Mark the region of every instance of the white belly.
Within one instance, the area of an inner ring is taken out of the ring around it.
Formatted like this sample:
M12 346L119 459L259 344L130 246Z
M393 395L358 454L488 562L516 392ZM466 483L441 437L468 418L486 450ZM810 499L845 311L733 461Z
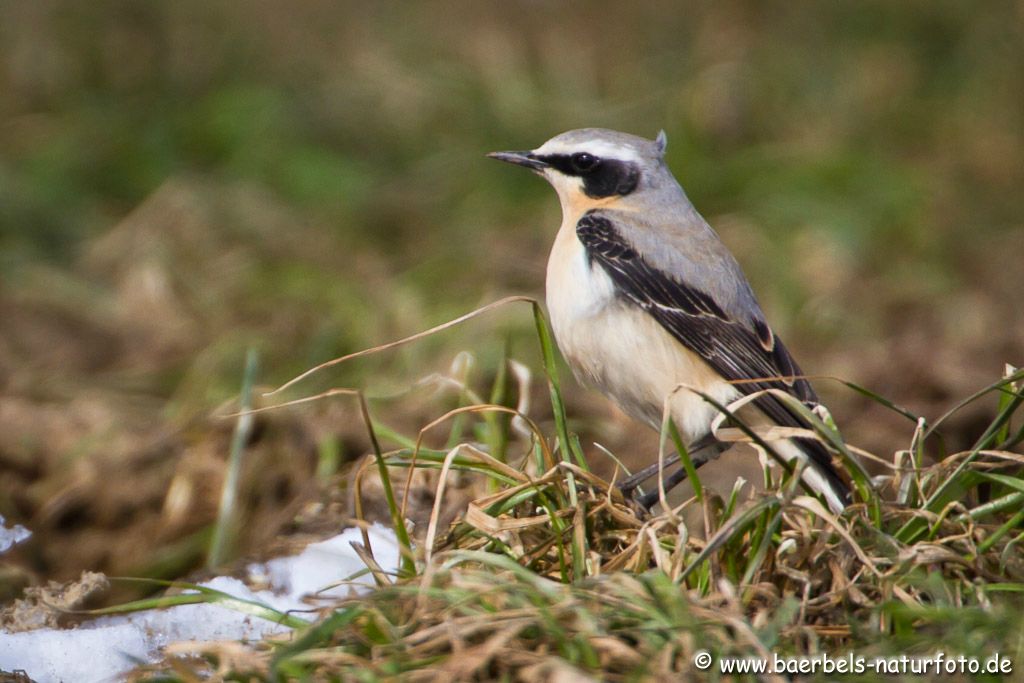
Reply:
M656 429L660 428L666 397L671 396L672 415L684 438L691 442L707 433L716 410L698 395L686 389L676 389L681 385L706 392L720 402L728 402L739 393L697 356L685 348L644 311L616 297L612 281L598 264L590 265L583 247L575 235L575 223L561 227L547 264L546 299L556 340L562 352L578 379L599 389L631 416L646 422Z

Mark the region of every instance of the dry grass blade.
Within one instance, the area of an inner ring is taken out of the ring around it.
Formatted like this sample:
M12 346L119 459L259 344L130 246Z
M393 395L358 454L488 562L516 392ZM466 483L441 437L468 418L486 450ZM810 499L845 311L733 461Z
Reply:
M486 305L449 321L426 330L395 341L379 345L330 360L313 367L281 385L264 396L270 396L284 391L312 375L324 369L338 365L347 361L381 352L408 344L446 330L477 317L483 314L512 303L525 302L536 306L537 302L535 298L523 296L511 296Z
M817 499L805 496L795 498L792 502L795 506L808 510L827 522L849 545L863 565L877 576L882 576L872 561L838 520L826 510L822 504Z
M354 674L424 680L442 676L487 680L530 676L557 662L580 677L597 676L604 680L679 680L695 676L691 657L701 648L722 656L767 656L780 651L808 654L860 644L877 648L933 624L957 633L941 646L952 652L980 632L1007 650L1023 630L995 626L993 595L1024 593L1023 454L979 441L978 447L925 464L922 457L929 434L923 418L889 459L846 444L828 417L793 403L810 428L798 429L747 423L736 417L755 396L723 406L701 395L720 412L713 426L719 439L749 443L771 457L771 442L795 437L819 439L860 487L862 500L836 515L817 498L800 494L803 463L784 463L787 474L746 500L737 485L725 499L692 476L699 496L653 515L640 511L611 483L574 461L569 452L576 440L567 430L550 348L544 348L555 419L555 435L548 435L521 410L480 402L455 408L424 425L415 439L401 438L407 448L385 455L375 446L380 477L396 466L437 468L440 472L420 563L407 550L405 575L369 596L342 603L334 615L282 650L270 666L279 678L316 678L325 670L341 680ZM492 415L510 415L525 428L507 441L484 433L478 443L460 442L440 450L423 446L428 433L446 422L467 419L479 433L499 425ZM439 519L451 472L488 479L484 491L445 532ZM984 438L1011 442L1010 420L1019 402L1006 398ZM670 437L687 465L686 451L671 420L666 419L658 446L661 460ZM703 533L685 525L683 511L696 505L703 514ZM873 462L885 473L876 489L857 459ZM929 506L943 490L964 491L964 497ZM459 396L501 395L475 390L460 378ZM509 462L497 459L480 444L500 444ZM372 439L374 426L363 400L359 401ZM394 506L396 526L404 515L404 504ZM356 477L356 504L360 512L361 476ZM915 529L913 538L899 536L904 529Z

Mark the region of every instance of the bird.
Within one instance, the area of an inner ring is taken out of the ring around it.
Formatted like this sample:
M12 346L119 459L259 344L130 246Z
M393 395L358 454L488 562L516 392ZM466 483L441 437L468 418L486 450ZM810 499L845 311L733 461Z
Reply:
M667 399L671 417L691 451L711 447L712 456L725 448L712 435L712 422L721 411L696 392L702 392L721 405L758 393L737 415L750 425L812 428L803 415L769 389L781 390L813 410L821 406L818 397L787 348L771 328L737 260L692 203L666 163L667 136L662 130L654 140L608 129L586 128L560 133L534 150L493 152L488 157L527 168L547 180L557 192L563 218L551 249L546 271L545 298L556 343L578 380L599 390L632 417L660 431ZM795 465L802 461L802 483L823 497L834 514L850 503L850 488L826 448L816 438L796 437L771 440L768 445L782 458ZM656 500L648 495L644 504L649 508ZM645 470L653 475L657 464Z

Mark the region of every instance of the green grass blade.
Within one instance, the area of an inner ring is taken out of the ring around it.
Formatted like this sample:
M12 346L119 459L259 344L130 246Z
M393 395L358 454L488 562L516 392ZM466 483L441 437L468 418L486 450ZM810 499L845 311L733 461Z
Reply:
M995 499L971 509L967 514L959 516L956 521L965 522L968 518L976 521L1008 509L1014 509L1024 505L1024 492L1016 492Z
M416 446L416 439L409 437L386 425L382 424L379 420L374 420L374 427L379 438L383 440L388 440L406 449L414 449ZM443 453L445 451L438 451Z
M920 417L911 411L868 389L857 384L844 379L835 378L842 384L854 391L900 415L906 418L915 424L919 421Z
M676 581L681 583L696 569L706 561L713 553L745 531L745 529L756 521L764 511L778 508L782 501L778 496L769 495L756 500L734 517L727 520L707 543L707 544L681 573Z
M1012 373L974 393L956 404L936 420L932 424L925 436L926 438L932 435L942 424L947 419L963 408L993 391L1000 390L1007 386L1024 380L1024 369L1018 369L1016 372Z
M231 609L237 612L257 617L293 628L302 628L309 625L309 621L273 608L258 601L238 598L223 591L192 583L130 577L112 577L110 580L139 583L178 588L194 591L194 593L184 593L147 598L100 609L90 610L82 612L93 616L100 616L131 613L150 609L161 609L180 605L203 604L217 604Z
M1024 519L1024 509L1022 509L980 542L977 549L979 555L983 555L999 541L1004 536L1011 531L1019 526Z
M483 416L487 427L486 440L492 456L500 462L507 462L507 450L509 438L509 430L510 416L506 414L500 414L487 411ZM503 345L501 359L490 393L489 403L493 405L507 405L508 397L508 340L506 339Z
M759 529L760 537L756 539L756 549L750 557L741 581L741 585L748 585L763 562L772 543L773 536L781 526L782 508L780 507L770 508L764 511L764 521Z
M245 447L254 423L254 416L250 411L252 407L252 392L258 368L258 353L251 347L247 352L239 403L239 413L231 441L228 465L223 483L216 521L208 555L207 566L210 569L223 565L230 556L239 525L237 506L241 467Z
M548 323L539 304L535 303L533 307L535 325L540 343L545 371L548 380L550 397L557 431L560 454L563 460L570 462L574 460L581 469L590 471L577 442L570 438L564 404L562 399L552 337ZM583 568L585 564L585 549L574 540L569 544L573 568ZM570 470L565 473L570 504L575 508L579 505L575 476ZM559 551L560 557L564 555L564 549L559 541ZM561 560L563 579L566 571L564 560ZM583 574L574 574L578 578Z
M1011 400L1006 403L976 442L968 455L964 457L952 473L947 477L942 482L924 503L923 508L935 513L953 500L960 500L978 478L972 476L971 465L982 451L990 447L997 437L1003 425L1007 423L1012 415L1024 400L1024 396L1015 391ZM898 539L904 542L910 542L919 537L927 527L921 519L912 519L902 526L895 534ZM1024 371L1018 371L958 404L962 406L990 391L1000 389L1024 376ZM943 419L952 413L948 412Z
M539 304L534 303L533 310L535 325L541 349L544 367L549 386L550 397L555 421L558 439L563 459L573 458L578 466L589 471L589 468L582 453L575 449L569 436L566 413L561 393L560 384L555 356L553 339L546 318Z
M400 574L407 577L415 575L415 564L412 551L412 545L393 491L389 473L369 412L368 406L364 395L359 391L358 398L362 415L372 446L387 505L392 521L392 527L398 541L401 555L401 565Z
M347 606L335 612L319 623L311 626L306 623L307 628L299 634L295 640L279 648L276 652L272 661L271 670L276 673L289 658L330 642L332 636L350 624L363 614L365 610L364 606L358 602Z
M668 431L679 456L682 465L686 471L688 479L691 483L695 496L699 502L703 503L704 497L704 489L696 468L693 463L687 448L673 419L670 416L667 421Z

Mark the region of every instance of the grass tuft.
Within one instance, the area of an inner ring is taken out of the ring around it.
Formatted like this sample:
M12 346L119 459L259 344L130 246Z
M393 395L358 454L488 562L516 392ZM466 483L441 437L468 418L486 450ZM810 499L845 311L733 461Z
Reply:
M937 428L952 412L931 424L865 389L846 383L851 389L909 418L907 440L885 455L869 453L846 442L829 417L792 402L813 428L787 431L746 425L735 413L749 398L718 407L717 437L755 447L771 462L770 440L784 435L818 439L855 484L855 501L839 516L801 488L800 467L769 468L762 492L746 495L737 486L725 497L703 486L671 420L664 420L660 453L673 440L695 485L693 497L649 515L584 464L578 440L568 429L549 330L540 307L531 301L554 417L554 434L548 434L522 410L508 407L508 376L499 372L489 391L460 390L470 400L427 424L415 438L386 431L400 448L385 452L374 437L374 457L399 539L406 546L400 578L367 595L346 599L320 623L304 628L290 644L278 645L254 675L263 679L375 679L400 675L404 680L549 678L557 672L606 680L654 680L697 675L691 657L705 649L715 657L857 651L878 654L913 650L924 656L938 649L984 656L995 650L1018 660L1024 636L1017 594L1024 592L1024 476L1024 455L1009 450L1021 442L1022 371L1010 367L1001 379L958 405L958 410L990 392L1001 396L996 412L970 450L942 455ZM389 480L396 468L441 470L429 525L417 546L405 533L405 502L399 507ZM446 529L438 521L449 472L482 479L481 495ZM427 432L458 420L451 433L478 436L434 450L424 445ZM689 529L682 519L691 508L704 513L704 530ZM366 427L375 434L373 420L361 399ZM924 453L939 453L939 458L926 463Z

